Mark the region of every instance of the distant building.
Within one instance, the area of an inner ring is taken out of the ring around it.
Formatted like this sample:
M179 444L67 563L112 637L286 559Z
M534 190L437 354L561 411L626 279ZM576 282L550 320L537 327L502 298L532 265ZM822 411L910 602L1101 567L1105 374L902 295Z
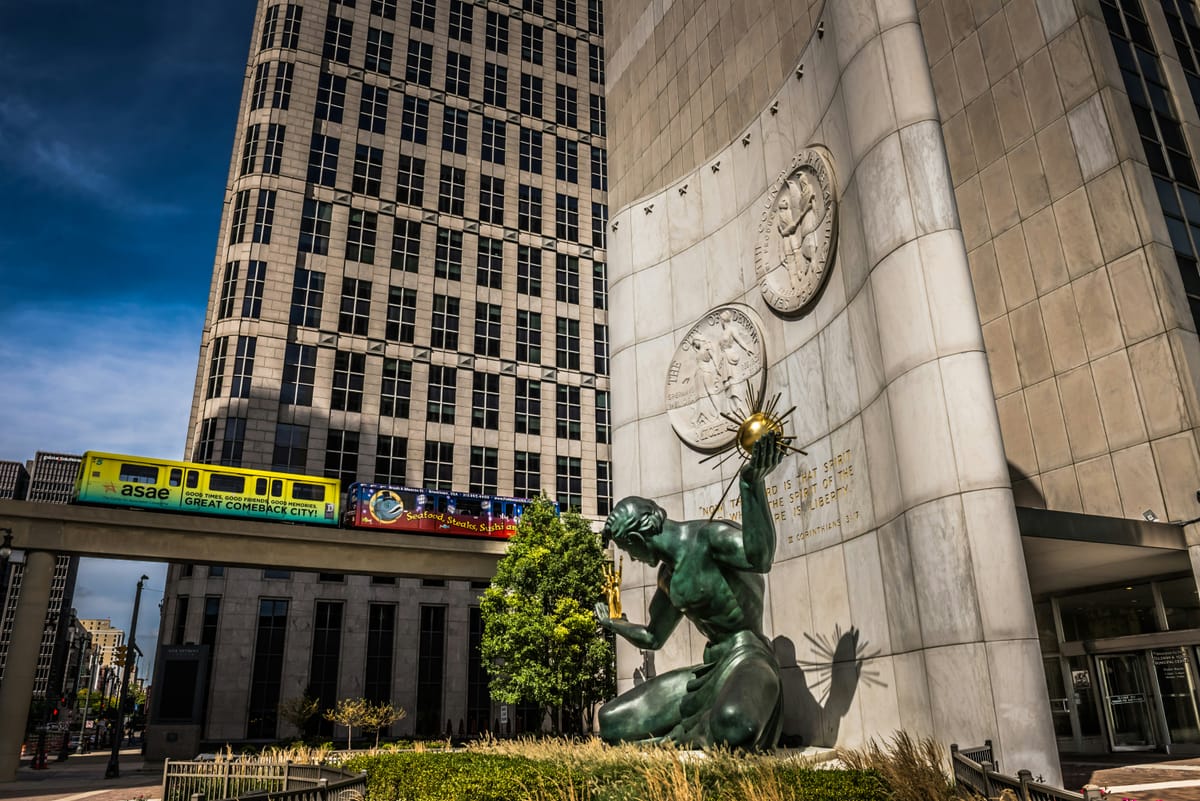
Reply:
M29 475L23 463L12 461L0 461L0 499L8 499L23 500L27 492Z

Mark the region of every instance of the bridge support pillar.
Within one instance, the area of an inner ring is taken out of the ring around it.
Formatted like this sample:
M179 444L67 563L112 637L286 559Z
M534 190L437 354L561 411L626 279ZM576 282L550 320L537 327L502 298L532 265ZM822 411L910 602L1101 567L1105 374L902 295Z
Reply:
M0 683L0 782L15 781L33 690L35 673L48 609L56 555L43 551L27 551L25 564L3 679Z

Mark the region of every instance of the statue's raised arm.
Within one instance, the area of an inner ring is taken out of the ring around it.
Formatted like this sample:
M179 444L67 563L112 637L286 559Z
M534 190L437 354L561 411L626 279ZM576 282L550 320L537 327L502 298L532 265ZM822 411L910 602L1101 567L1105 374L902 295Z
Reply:
M727 564L744 569L762 573L768 572L773 562L776 546L776 533L765 487L765 479L779 464L783 456L776 433L768 431L753 445L750 458L742 469L739 479L742 513L742 525L740 531L733 525L726 523L714 536L713 545L715 557Z

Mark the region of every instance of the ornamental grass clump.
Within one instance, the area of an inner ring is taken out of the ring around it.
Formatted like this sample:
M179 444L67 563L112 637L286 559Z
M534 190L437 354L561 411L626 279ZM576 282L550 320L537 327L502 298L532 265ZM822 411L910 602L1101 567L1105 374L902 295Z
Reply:
M915 738L902 731L894 734L890 741L880 742L873 739L860 749L837 749L837 756L847 768L875 772L886 787L887 797L893 801L952 801L962 798L948 772L949 759L944 748L931 738Z

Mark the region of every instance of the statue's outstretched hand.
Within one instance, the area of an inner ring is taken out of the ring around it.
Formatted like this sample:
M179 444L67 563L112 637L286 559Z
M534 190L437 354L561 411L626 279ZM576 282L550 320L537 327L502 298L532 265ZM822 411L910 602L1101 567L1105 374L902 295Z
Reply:
M778 443L778 435L773 432L768 432L759 438L752 449L750 458L742 470L741 475L743 480L751 484L763 481L781 462L784 454Z
M606 602L601 601L596 603L594 608L598 623L602 627L610 630L614 630L613 622L610 616Z

